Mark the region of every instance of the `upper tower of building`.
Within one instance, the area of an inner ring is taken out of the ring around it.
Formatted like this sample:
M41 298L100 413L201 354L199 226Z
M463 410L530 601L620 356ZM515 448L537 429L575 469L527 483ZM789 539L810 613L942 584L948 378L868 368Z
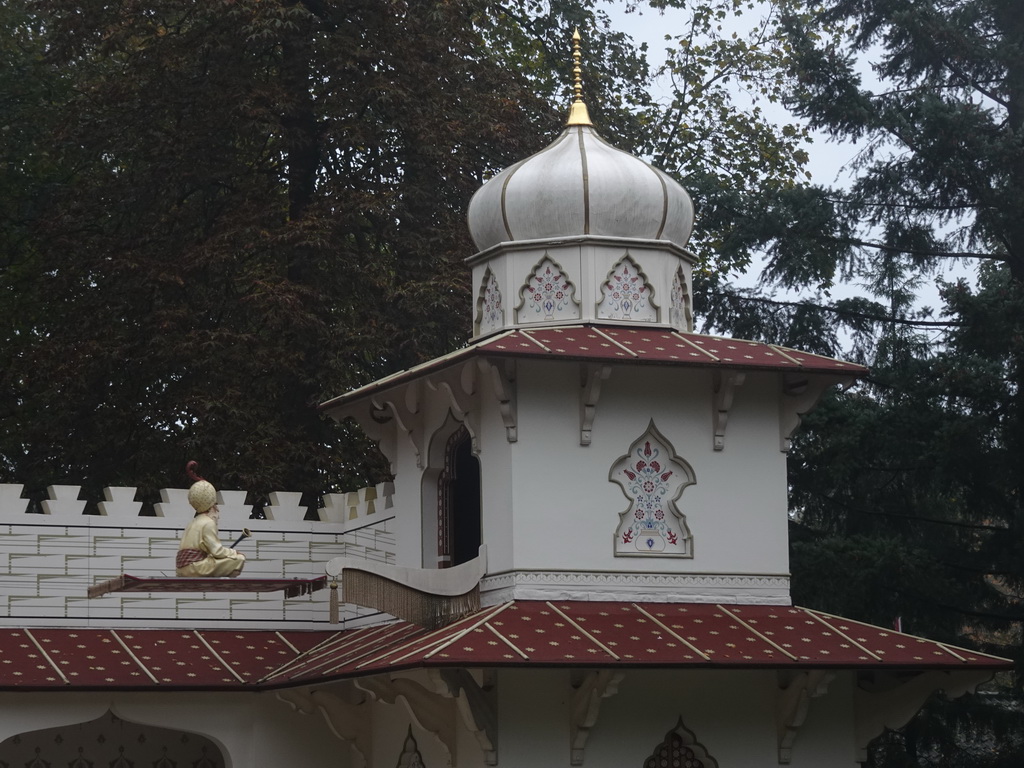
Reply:
M565 131L550 147L490 179L471 203L470 225L481 251L470 258L476 292L475 341L460 350L356 389L322 405L336 419L354 418L388 458L394 478L394 530L398 571L390 570L396 584L412 584L413 570L439 571L455 565L455 574L421 573L426 612L458 605L472 585L442 593L439 588L470 573L485 605L514 599L669 600L788 604L788 524L786 459L791 433L825 388L864 371L856 365L760 343L693 334L690 310L691 255L684 247L694 218L689 197L678 184L640 160L608 146L594 133L576 76L576 95ZM417 602L409 593L383 586L380 594Z
M469 228L479 252L470 259L475 287L474 337L521 326L598 322L644 323L692 331L690 299L692 256L685 248L693 227L693 204L685 189L665 173L602 139L595 130L582 97L578 31L574 36L574 99L564 131L550 146L498 173L478 190L469 205Z

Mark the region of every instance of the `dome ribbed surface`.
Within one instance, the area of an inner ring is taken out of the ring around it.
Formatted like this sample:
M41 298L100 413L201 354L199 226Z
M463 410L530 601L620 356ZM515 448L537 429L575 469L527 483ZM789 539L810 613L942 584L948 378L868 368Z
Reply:
M590 126L573 126L568 128L550 145L536 154L502 171L482 186L471 200L468 216L470 232L478 249L482 251L501 242L588 235L670 241L680 247L685 246L692 230L694 216L692 203L684 188L668 176L639 159L608 144Z

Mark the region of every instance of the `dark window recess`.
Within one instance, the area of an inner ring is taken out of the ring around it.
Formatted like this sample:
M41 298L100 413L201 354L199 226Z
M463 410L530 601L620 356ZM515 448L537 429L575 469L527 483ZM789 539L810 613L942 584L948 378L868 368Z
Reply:
M444 463L438 483L438 567L448 567L464 563L476 558L481 541L481 487L479 461L472 455L470 435L465 427L461 427L447 440Z

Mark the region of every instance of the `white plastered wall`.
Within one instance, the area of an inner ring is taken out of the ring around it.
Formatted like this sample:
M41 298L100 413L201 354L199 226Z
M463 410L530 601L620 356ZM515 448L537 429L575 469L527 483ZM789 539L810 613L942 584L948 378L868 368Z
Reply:
M481 453L485 488L500 487L499 476L509 475L511 499L485 498L484 515L486 533L502 524L493 518L511 516L514 528L512 560L516 568L609 571L787 574L788 568L785 455L779 451L778 382L774 376L753 374L737 393L729 418L724 451L713 451L711 371L694 369L615 366L602 388L589 446L580 445L579 364L520 361L518 368L518 441L510 445L508 463L490 461L486 453ZM651 421L694 471L697 483L685 489L677 503L694 535L694 556L690 559L653 556L614 557L611 541L620 517L630 504L619 485L608 480L609 469L647 429ZM495 555L508 544L502 538L493 543L488 535L488 550Z
M518 359L505 371L507 361L478 359L466 364L477 370L474 386L462 392L455 410L448 392L460 384L456 369L433 373L380 395L377 400L415 405L415 410L388 422L396 491L394 501L397 564L409 567L436 566L436 464L457 416L468 424L478 451L482 477L483 539L488 548L488 574L508 585L513 573L555 574L561 572L604 574L655 574L701 580L688 591L664 581L661 592L636 593L621 599L681 599L788 602L788 569L786 457L780 450L780 374L750 371L731 399L720 451L715 449L715 372L709 368L614 364L601 384L588 444L581 444L582 364L568 361ZM676 502L693 535L693 556L684 558L650 555L614 556L613 535L630 502L619 485L609 480L609 471L652 423L694 472L696 480ZM514 438L486 373L493 363L514 381ZM616 599L580 581L577 592L593 599ZM515 597L540 598L545 595L519 591ZM484 583L485 593L498 582Z

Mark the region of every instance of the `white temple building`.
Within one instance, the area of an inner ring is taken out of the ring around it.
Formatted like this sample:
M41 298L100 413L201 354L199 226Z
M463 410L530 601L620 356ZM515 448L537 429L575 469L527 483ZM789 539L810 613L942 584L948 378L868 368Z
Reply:
M198 584L206 592L187 592L170 574L178 538L191 513L181 490L167 491L155 517L139 517L133 489L111 489L100 515L83 515L77 488L54 488L42 514L27 514L20 486L0 487L0 766L412 767L651 767L856 766L884 728L903 726L934 690L957 696L1013 665L1007 660L794 606L789 593L786 454L792 432L826 389L854 381L863 367L778 346L694 333L691 300L693 206L685 190L665 174L604 142L592 125L577 91L566 129L549 147L489 179L470 203L473 336L465 348L323 403L328 417L356 420L390 460L394 483L324 498L322 521L304 521L297 497L276 494L265 520L249 520L243 492L222 491L222 536L251 527L245 578Z

